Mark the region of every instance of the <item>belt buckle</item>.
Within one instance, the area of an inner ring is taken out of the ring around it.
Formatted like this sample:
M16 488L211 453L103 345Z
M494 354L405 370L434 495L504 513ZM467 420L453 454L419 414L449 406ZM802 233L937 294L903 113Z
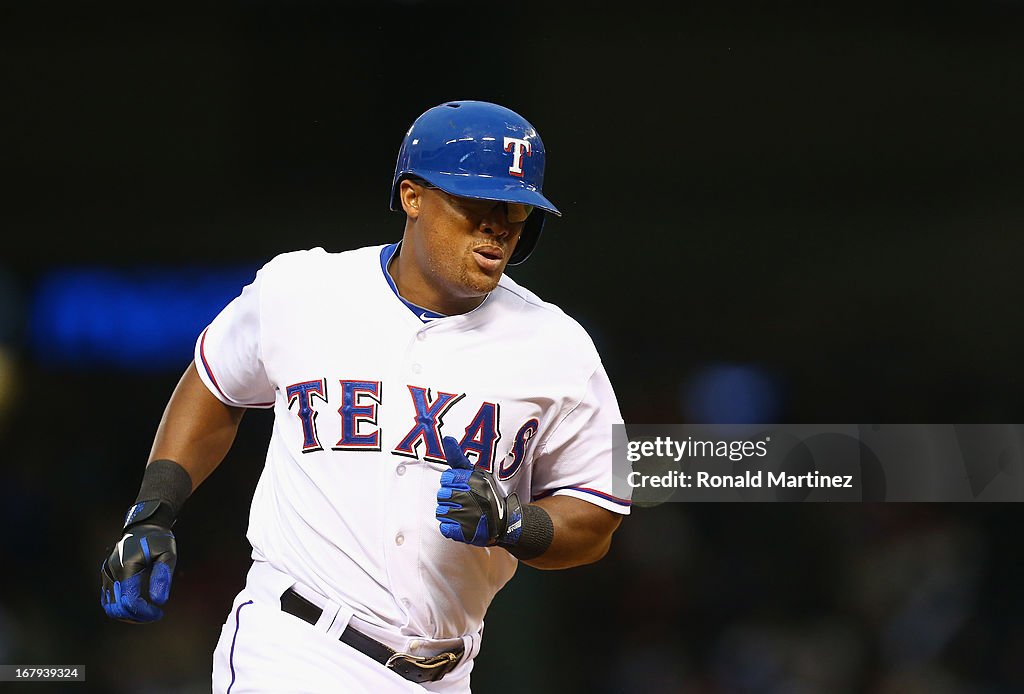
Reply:
M417 656L410 654L400 652L396 652L389 657L385 663L386 667L393 669L396 662L403 659L416 666L425 669L433 669L456 663L458 659L454 652L444 652L434 656Z

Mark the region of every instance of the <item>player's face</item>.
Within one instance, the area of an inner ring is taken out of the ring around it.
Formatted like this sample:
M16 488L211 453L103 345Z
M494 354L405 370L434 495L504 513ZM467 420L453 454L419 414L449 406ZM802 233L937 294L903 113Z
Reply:
M418 190L416 232L411 240L419 269L452 298L470 298L485 295L495 288L514 250L531 209L526 206L454 196L426 185L408 182Z

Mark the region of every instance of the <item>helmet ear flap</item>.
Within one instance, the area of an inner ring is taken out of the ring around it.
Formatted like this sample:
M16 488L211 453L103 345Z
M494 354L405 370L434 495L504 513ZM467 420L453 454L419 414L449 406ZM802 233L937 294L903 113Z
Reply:
M405 173L395 177L393 184L391 193L390 208L393 211L398 211L403 208L399 199L399 191L401 182L412 177L409 173Z
M536 209L527 220L525 224L522 232L508 263L509 266L518 265L526 261L536 246L543 229L546 213L542 210Z

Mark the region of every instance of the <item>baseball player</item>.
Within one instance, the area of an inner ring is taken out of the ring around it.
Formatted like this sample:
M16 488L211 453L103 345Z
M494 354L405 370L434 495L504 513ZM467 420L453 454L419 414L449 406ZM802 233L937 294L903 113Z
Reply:
M252 502L248 530L254 562L225 622L214 656L214 692L467 692L488 605L522 561L536 568L559 569L595 562L603 556L630 500L612 496L612 424L622 422L615 397L591 339L575 321L502 274L506 266L524 262L538 241L546 215L560 212L541 192L546 151L536 130L514 111L486 102L456 101L429 109L414 122L402 142L391 191L391 207L407 217L402 242L333 254L318 248L281 255L271 260L198 337L194 359L174 391L161 422L136 502L127 512L122 537L101 567L101 602L108 616L133 623L158 620L169 594L177 554L172 527L184 501L226 456L245 408L274 408L275 419L266 462Z

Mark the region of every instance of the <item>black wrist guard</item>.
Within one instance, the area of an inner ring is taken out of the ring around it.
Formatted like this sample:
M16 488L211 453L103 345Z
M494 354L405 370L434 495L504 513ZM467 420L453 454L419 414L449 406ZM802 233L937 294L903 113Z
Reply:
M123 532L130 528L144 524L160 526L167 529L172 527L176 519L176 515L171 507L165 502L158 499L154 499L135 503L128 511L125 517Z
M553 540L554 532L553 524L549 514L542 507L532 504L519 507L521 511L521 530L513 531L513 526L516 522L515 513L509 507L509 525L510 535L519 537L513 542L501 541L497 544L504 548L511 554L521 560L529 560L540 556L549 548Z
M135 503L126 516L124 528L144 522L171 528L182 506L192 491L192 480L190 474L179 464L170 460L156 460L149 463L146 468L140 490Z

